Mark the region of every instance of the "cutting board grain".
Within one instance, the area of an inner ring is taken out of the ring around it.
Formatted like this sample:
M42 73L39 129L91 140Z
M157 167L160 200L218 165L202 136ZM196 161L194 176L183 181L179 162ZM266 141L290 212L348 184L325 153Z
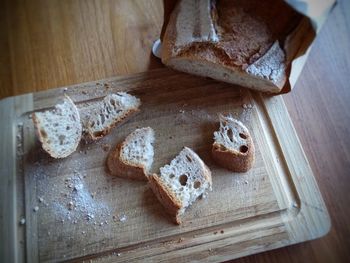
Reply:
M2 147L1 166L7 183L1 186L1 195L8 198L7 215L0 224L8 226L8 259L15 256L17 261L40 262L98 259L106 262L157 261L183 262L204 260L210 262L235 258L320 237L328 232L330 225L329 217L316 183L281 97L272 97L231 85L172 71L168 69L161 69L144 73L87 83L5 99L0 103L1 121L6 127L6 135L0 137ZM136 127L152 126L156 134L154 172L167 163L185 146L193 148L213 171L213 191L204 199L200 200L187 211L181 226L174 225L165 213L147 184L109 176L106 172L105 163L108 152ZM33 125L30 117L32 112L51 108L67 93L80 107L85 101L99 100L109 93L126 90L142 100L141 112L96 143L81 143L77 151L67 158L60 160L52 159L43 151L35 137ZM218 127L218 113L231 114L242 121L250 130L256 146L256 159L254 167L247 173L239 174L228 171L215 165L210 156L213 133ZM25 218L25 225L17 225L21 218Z

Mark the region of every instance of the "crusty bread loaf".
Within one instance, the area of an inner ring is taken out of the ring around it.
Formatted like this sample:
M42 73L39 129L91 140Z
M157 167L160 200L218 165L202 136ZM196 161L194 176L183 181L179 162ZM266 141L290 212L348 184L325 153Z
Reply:
M149 182L152 189L158 199L166 209L166 210L173 218L177 224L181 224L181 216L190 205L197 200L198 197L205 195L207 191L211 191L212 185L211 173L209 169L195 152L186 147L171 161L170 165L166 165L160 169L160 175L154 174L149 177Z
M79 109L83 123L84 131L87 135L87 138L94 140L101 138L110 132L110 130L118 124L125 120L133 114L139 111L140 101L139 99L125 92L120 92L108 95L101 101L91 103L87 106L83 107Z
M162 62L169 67L185 72L208 77L262 91L278 93L285 85L289 85L288 78L290 62L287 58L283 46L287 35L296 28L302 17L282 0L253 1L239 0L180 0L178 4L172 13L163 38L162 47Z
M131 179L142 180L147 180L148 174L152 165L153 161L154 153L153 145L154 141L154 133L153 128L147 127L143 128L137 129L127 136L125 140L112 151L109 155L107 162L108 168L111 174L117 176Z
M214 142L212 148L212 156L215 161L221 166L235 172L245 172L249 170L252 166L254 162L255 154L255 150L252 138L247 128L239 121L230 116L224 116L220 115L220 127L219 131L214 132Z
M67 96L65 96L62 103L56 105L53 110L42 112L36 112L32 114L32 119L34 123L36 133L39 139L42 144L42 148L54 158L62 158L66 157L75 151L80 141L82 132L82 127L78 110L72 100Z

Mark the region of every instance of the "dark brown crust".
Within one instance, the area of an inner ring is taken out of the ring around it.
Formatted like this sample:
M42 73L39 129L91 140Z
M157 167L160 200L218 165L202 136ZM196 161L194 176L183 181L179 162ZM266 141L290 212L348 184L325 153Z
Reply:
M107 160L107 166L110 173L112 175L124 178L136 180L141 180L146 181L148 178L147 173L144 166L139 166L129 163L126 161L121 160L120 151L122 144L120 144L112 151L110 153Z
M160 202L165 208L168 214L171 215L173 221L177 224L181 224L181 220L179 216L178 215L179 210L183 207L181 202L171 190L159 179L158 175L154 174L148 177L150 186L157 198Z
M228 149L222 145L215 142L212 147L212 156L215 162L221 166L232 171L237 172L247 172L253 166L255 157L255 149L254 145L250 136L249 135L247 142L248 152L244 153Z

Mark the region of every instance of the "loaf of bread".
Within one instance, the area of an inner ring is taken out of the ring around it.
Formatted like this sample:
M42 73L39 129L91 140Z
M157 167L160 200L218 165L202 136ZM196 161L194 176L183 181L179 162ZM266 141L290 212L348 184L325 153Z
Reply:
M155 139L154 137L154 133L153 128L147 127L143 128L137 129L127 136L125 140L121 144L117 145L115 149L111 151L107 160L108 169L112 175L113 175L130 179L141 180L147 180L149 172L153 162L154 153L153 144Z
M211 172L209 169L195 152L189 148L185 147L171 162L170 164L160 168L160 175L154 174L149 176L149 183L156 196L177 224L181 224L181 217L187 208L197 200L201 196L205 195L207 192L212 190L212 183Z
M254 0L249 1L243 0L180 0L171 15L162 42L162 50L161 57L164 64L177 70L236 84L264 92L279 93L285 85L289 85L288 78L291 62L287 57L284 48L284 42L287 37L298 25L302 16L282 0L268 0L264 1Z
M230 116L226 116L220 115L220 127L218 131L214 132L214 142L212 148L212 156L215 161L221 166L235 172L245 172L249 170L252 166L254 162L255 156L255 149L253 141L251 136L247 128L239 121Z

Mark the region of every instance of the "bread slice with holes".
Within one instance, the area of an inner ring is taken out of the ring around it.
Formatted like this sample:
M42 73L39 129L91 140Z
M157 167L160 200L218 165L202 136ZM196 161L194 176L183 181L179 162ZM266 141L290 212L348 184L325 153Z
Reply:
M139 111L139 107L141 103L139 99L125 92L119 92L117 93L108 95L101 101L90 103L87 106L80 108L80 112L82 119L84 129L84 133L86 134L88 139L97 140L101 138L110 132L110 130L127 119L135 113Z
M245 172L249 170L253 165L255 157L255 149L252 138L247 128L239 121L230 116L226 116L220 115L220 126L219 131L214 132L214 142L212 148L212 156L216 163L223 167L236 172Z
M154 152L153 145L155 138L153 129L149 127L137 129L127 136L126 139L111 152L107 160L107 165L110 172L113 175L126 178L138 180L147 180L149 172L151 168L153 162Z
M67 96L65 96L62 103L57 104L53 110L42 112L36 112L32 114L32 118L37 136L42 144L42 148L54 158L63 158L68 156L75 151L81 139L82 131L82 127L78 110L72 100Z
M177 224L181 224L181 217L187 208L197 200L200 196L205 196L207 192L212 190L212 183L211 172L198 155L194 151L189 148L185 147L171 162L170 164L160 168L160 175L154 174L149 177L149 183L153 191L166 210L173 218Z

